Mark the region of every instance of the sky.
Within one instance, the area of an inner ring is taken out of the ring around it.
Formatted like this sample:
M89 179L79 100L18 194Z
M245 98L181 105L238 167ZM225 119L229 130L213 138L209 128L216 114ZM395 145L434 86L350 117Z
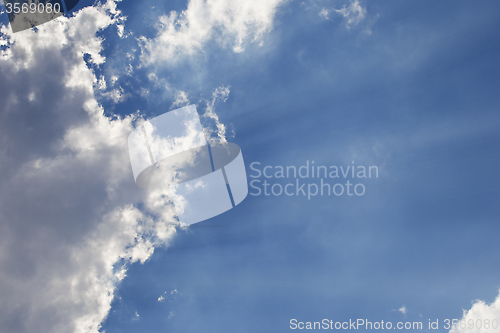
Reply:
M280 0L100 1L80 1L73 12L30 30L12 34L3 5L0 52L0 169L3 175L0 184L0 332L122 333L135 332L297 332L292 323L364 321L394 323L423 322L422 332L490 333L484 324L500 321L499 209L500 125L500 3L493 1L391 1L329 0L288 1ZM135 185L126 138L143 121L194 103L208 139L235 142L241 149L250 190L245 200L225 213L187 227L179 227L171 198ZM277 177L279 167L310 165L341 168L376 166L378 176L326 178ZM323 181L344 186L343 195L306 195ZM346 181L362 185L363 194L347 195ZM272 195L289 184L293 195ZM462 320L463 327L446 326L453 319ZM297 190L296 182L304 185L305 195ZM438 322L437 329L429 329L428 322ZM271 184L264 193L264 180Z

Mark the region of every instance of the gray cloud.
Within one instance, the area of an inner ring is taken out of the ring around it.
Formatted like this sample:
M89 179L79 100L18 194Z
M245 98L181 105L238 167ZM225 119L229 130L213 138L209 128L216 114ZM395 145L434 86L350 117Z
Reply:
M172 225L174 210L165 206L160 216L148 202L149 198L136 187L131 176L126 139L132 128L133 117L114 120L107 119L94 97L93 86L96 79L83 60L84 53L88 53L97 64L105 61L100 54L102 40L96 37L96 32L123 21L112 0L100 6L83 9L76 17L69 19L62 18L46 24L36 32L31 30L11 35L6 27L2 28L2 44L7 45L0 60L0 93L3 103L0 107L0 169L3 176L0 180L0 289L2 296L0 303L0 330L11 332L96 332L108 312L116 285L125 275L126 268L115 264L146 260L152 254L155 245L165 243L176 232ZM155 217L139 211L134 204L145 200Z

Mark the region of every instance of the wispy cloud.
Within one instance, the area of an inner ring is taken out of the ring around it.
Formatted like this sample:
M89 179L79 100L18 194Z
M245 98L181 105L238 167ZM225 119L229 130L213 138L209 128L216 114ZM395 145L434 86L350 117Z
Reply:
M361 5L361 3L357 0L351 0L349 5L344 5L341 9L331 8L322 8L319 13L319 16L327 20L331 19L331 14L335 13L343 17L345 21L345 27L350 28L353 26L357 25L364 20L367 15L367 11L365 7Z
M366 14L366 9L362 6L361 5L358 0L353 0L355 1L351 1L350 5L334 11L336 11L336 12L344 17L346 21L346 26L349 27L353 25L357 25L359 23L365 18Z
M230 87L224 85L215 89L212 95L212 99L206 102L205 112L202 116L209 121L205 128L206 134L210 139L210 141L219 142L227 142L226 134L228 128L220 121L219 117L215 112L215 107L217 102L221 101L226 102L229 96L230 92Z

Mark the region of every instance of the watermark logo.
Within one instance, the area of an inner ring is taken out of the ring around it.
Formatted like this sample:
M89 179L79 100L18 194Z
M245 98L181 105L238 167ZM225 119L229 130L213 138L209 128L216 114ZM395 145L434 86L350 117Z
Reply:
M372 166L356 165L353 160L351 165L343 166L336 166L316 165L314 161L306 160L304 164L299 166L291 165L284 166L278 165L270 166L272 165L263 166L261 162L254 162L249 165L252 172L248 177L253 178L250 182L251 191L249 195L256 196L279 196L283 195L290 196L300 196L305 197L309 200L314 197L319 196L357 196L355 197L363 196L366 192L366 187L363 180L379 177L379 171L377 166Z
M50 21L69 12L78 4L79 0L3 0L12 30L14 33L35 27Z
M212 143L208 144L205 138L198 114L194 105L185 107L165 113L141 124L129 135L128 141L130 158L135 181L138 186L146 189L163 191L168 193L174 203L179 221L183 225L190 225L210 218L220 214L234 207L244 200L248 193L247 178L242 154L239 146L233 143L226 142Z

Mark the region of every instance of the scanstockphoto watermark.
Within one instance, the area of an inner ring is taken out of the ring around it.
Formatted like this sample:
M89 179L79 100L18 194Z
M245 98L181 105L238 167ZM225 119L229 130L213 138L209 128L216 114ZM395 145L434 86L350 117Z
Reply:
M249 183L251 189L249 194L253 196L279 196L283 195L290 196L301 196L306 197L310 201L312 197L321 196L352 196L357 197L365 195L366 191L366 186L363 182L368 179L379 177L379 171L378 166L372 166L356 165L354 161L349 165L332 165L328 166L324 165L316 165L314 161L306 160L304 164L299 166L291 165L284 166L280 165L264 165L260 162L254 162L250 164L251 173L248 177L252 178Z

